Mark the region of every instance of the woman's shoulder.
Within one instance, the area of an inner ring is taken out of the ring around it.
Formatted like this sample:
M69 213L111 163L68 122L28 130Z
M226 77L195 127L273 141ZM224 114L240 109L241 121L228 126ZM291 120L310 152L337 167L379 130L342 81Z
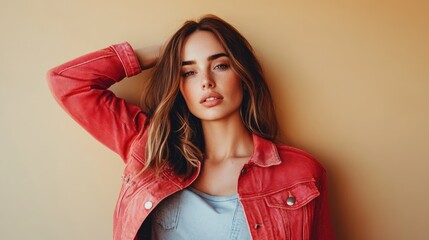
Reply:
M326 171L322 164L311 154L301 149L294 147L282 144L275 144L277 149L278 154L281 161L278 167L282 169L288 173L297 177L308 177L319 178L326 173Z

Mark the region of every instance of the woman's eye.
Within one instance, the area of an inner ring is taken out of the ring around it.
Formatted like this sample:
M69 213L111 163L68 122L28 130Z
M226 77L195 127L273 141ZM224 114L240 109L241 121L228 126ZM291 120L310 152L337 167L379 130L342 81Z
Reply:
M182 77L186 77L185 78L190 76L194 74L194 72L192 71L188 71L183 73L182 72Z
M219 69L224 70L222 69L226 69L230 66L227 64L219 64L217 65L216 65L214 69Z

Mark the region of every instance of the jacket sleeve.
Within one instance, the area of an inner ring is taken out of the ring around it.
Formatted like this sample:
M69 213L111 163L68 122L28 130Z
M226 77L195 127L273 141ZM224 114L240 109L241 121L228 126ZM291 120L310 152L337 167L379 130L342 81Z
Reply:
M85 55L54 68L49 71L47 77L50 89L55 99L68 114L99 141L120 155L126 163L131 146L134 140L144 129L146 118L139 107L129 103L115 96L108 88L115 83L121 81L123 78L132 76L141 72L141 68L138 60L131 46L125 42Z
M329 203L328 194L328 186L327 175L326 171L324 171L318 182L319 187L320 195L317 199L315 211L315 219L314 224L312 228L312 235L311 239L318 240L334 240L335 238L331 222Z

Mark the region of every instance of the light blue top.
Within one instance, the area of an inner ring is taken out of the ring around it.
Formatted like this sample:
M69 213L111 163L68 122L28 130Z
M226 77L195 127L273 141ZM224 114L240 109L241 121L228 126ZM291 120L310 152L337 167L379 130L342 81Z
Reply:
M230 196L212 196L190 187L174 194L163 201L160 204L153 212L152 239L159 240L199 240L203 239L208 240L246 240L251 238L248 226L240 203L237 194Z

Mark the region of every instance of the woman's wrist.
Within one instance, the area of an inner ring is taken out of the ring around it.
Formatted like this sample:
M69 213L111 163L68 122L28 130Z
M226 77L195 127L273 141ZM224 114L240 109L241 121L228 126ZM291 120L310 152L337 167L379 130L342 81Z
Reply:
M150 46L148 47L134 49L134 51L140 63L142 70L145 70L153 67L157 63L159 56L161 52L161 46Z

